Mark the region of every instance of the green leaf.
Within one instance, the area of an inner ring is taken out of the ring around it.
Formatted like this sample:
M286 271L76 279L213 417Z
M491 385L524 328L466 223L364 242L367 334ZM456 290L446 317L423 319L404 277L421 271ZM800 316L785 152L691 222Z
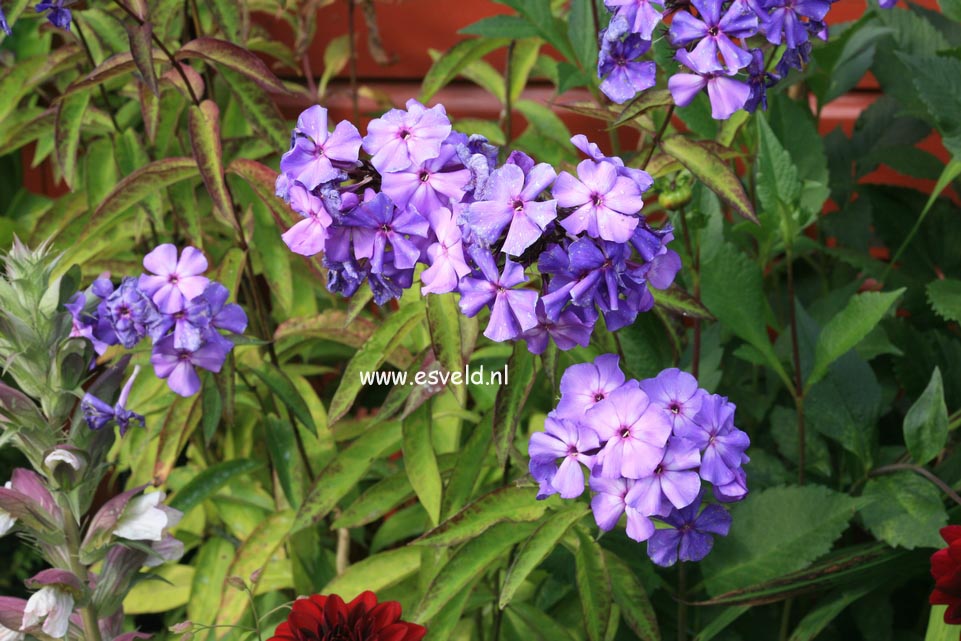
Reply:
M316 338L331 341L354 348L361 348L376 331L376 325L365 318L351 318L349 314L339 310L327 310L315 316L290 319L280 324L275 332L274 338L278 341L294 339ZM405 370L413 364L415 357L407 350L398 346L384 361ZM357 293L355 299L361 296Z
M708 593L715 595L777 577L804 568L817 558L829 551L833 543L846 528L858 505L859 501L821 486L810 485L801 487L778 487L751 494L745 501L731 507L732 527L729 536L715 541L714 551L702 562Z
M361 494L356 500L343 510L339 517L332 523L331 528L356 528L373 522L383 517L388 513L415 497L415 493L405 472L401 471L379 481Z
M324 69L318 87L318 97L322 96L326 93L326 89L331 79L345 68L349 61L351 56L350 45L350 38L348 33L334 38L329 42L324 52Z
M668 289L657 289L651 286L650 290L657 305L673 313L692 318L715 320L709 311L691 295L673 283Z
M225 181L220 129L220 110L212 100L205 100L198 106L190 106L188 114L188 125L193 153L205 185L214 203L214 213L227 224L239 230L239 224L234 216L234 206Z
M587 636L590 641L605 641L612 603L611 582L602 547L582 528L576 528L579 545L575 554L575 578L581 604L582 615Z
M537 36L539 32L533 24L516 15L497 15L484 18L461 29L458 33L465 35L473 35L491 38L523 39Z
M421 550L414 547L403 547L393 550L377 553L349 566L344 573L331 580L321 591L326 594L337 594L348 601L367 590L378 592L395 585L413 574L419 569L421 562Z
M464 371L464 355L459 323L460 314L453 294L443 294L441 295L431 295L426 298L428 327L430 332L433 351L439 362L448 373Z
M421 504L427 512L433 525L439 524L442 499L442 481L431 436L432 428L431 403L427 402L403 420L402 430L403 436L403 459L407 474Z
M296 532L317 523L327 515L348 492L355 488L357 483L366 473L373 461L385 453L395 449L401 437L401 425L396 422L386 422L371 429L339 454L318 474L306 498L298 511L291 531Z
M300 507L304 492L304 480L306 476L302 467L297 447L295 429L291 422L270 414L265 417L265 438L273 469L279 481L285 496L292 507L296 509Z
M275 102L257 86L255 82L244 75L227 68L222 68L219 72L229 86L232 93L251 126L277 149L282 149L289 146L289 129Z
M515 594L531 574L550 554L572 526L582 519L588 512L587 505L579 504L559 511L548 516L518 550L513 562L505 575L499 595L499 606L502 610L511 602Z
M156 575L164 580L146 581L138 583L127 595L123 602L124 612L133 615L163 613L180 608L189 602L192 581L196 574L194 567L180 564L167 564L156 570Z
M953 155L955 159L961 160L961 59L943 56L910 56L899 52L898 57L908 68L919 96L927 108L932 123L942 135L944 145Z
M211 497L232 479L241 475L248 475L261 467L263 463L250 459L234 459L220 463L201 472L175 494L169 502L169 506L186 514L192 509Z
M87 231L81 236L81 240L87 239L97 230L102 231L117 221L122 214L151 195L157 193L168 186L183 180L199 176L199 171L195 160L191 158L166 158L151 163L137 170L119 182L94 212L89 221Z
M293 511L287 510L269 515L250 535L239 548L228 572L228 577L238 577L247 582L256 571L263 570L269 563L273 566L289 565L289 559L283 558L279 553L287 539L294 517ZM216 614L216 625L236 626L240 622L249 603L247 593L224 583L221 602Z
M250 369L270 390L297 419L315 435L318 433L317 426L305 401L297 391L292 382L282 370L268 363L264 363L258 368Z
M674 135L662 139L661 146L664 152L676 159L724 201L729 204L736 213L753 222L758 223L757 216L740 180L732 168L708 147L683 136Z
M815 350L814 366L805 383L805 390L809 389L826 375L830 365L858 344L880 321L906 289L902 288L891 292L865 292L854 296L848 303L821 331Z
M515 103L515 107L529 122L537 131L551 140L566 148L571 146L570 140L571 134L565 123L550 109L539 103L529 100L520 100Z
M507 45L508 41L503 38L475 38L459 42L434 63L424 77L421 90L420 101L426 103L442 88L448 84L462 72L470 63L480 59L492 51Z
M946 445L948 438L948 413L944 396L944 389L940 370L936 367L925 390L908 411L903 422L903 429L905 442L912 457L917 463L923 465L934 459Z
M799 210L798 202L801 192L798 170L791 157L778 140L765 118L756 117L758 137L758 153L756 166L756 193L764 213L774 215L780 220L782 236L786 245L790 246L804 223L796 218Z
M706 259L702 273L702 302L726 328L758 350L768 363L789 386L789 378L773 349L766 330L766 321L771 315L764 293L761 269L732 245L724 242L714 255Z
M425 313L425 306L418 301L404 305L385 320L363 344L347 365L339 385L329 405L328 412L330 425L343 418L350 409L362 385L360 373L378 370L411 329L421 321Z
M89 210L93 211L96 206L101 203L117 183L118 177L117 165L115 161L113 146L109 139L101 138L89 143L84 160L84 170L85 188Z
M503 0L503 3L516 10L530 24L537 30L537 34L544 39L558 51L568 60L572 62L577 60L574 50L568 37L564 22L553 15L552 8L550 0Z
M533 529L534 525L515 523L503 523L494 526L471 539L460 548L440 570L427 587L420 601L411 614L411 621L425 623L434 616L467 585L478 578L492 565L506 556L514 545L528 536Z
M80 139L82 121L90 100L90 92L81 92L61 100L57 106L55 130L57 157L58 163L65 182L72 190L76 184L77 155Z
M844 591L828 595L819 601L812 610L805 615L798 624L788 641L812 641L847 607L870 592L875 586L857 586Z
M516 103L520 98L523 91L528 85L530 74L536 63L543 42L537 38L527 38L515 42L511 62L510 95L512 103Z
M939 5L943 14L947 17L957 22L961 22L961 0L939 0Z
M939 279L931 282L926 286L927 299L936 313L947 321L961 322L961 281L954 279Z
M74 81L64 90L63 97L101 84L123 75L137 70L137 64L132 53L126 51L111 56L95 67L89 74ZM160 51L152 51L153 63L170 63Z
M474 487L478 482L481 472L491 446L492 414L487 414L481 422L473 427L466 443L461 447L450 478L448 482L444 498L443 515L450 515L460 510L473 494Z
M512 355L507 364L507 380L513 382L498 388L493 414L493 437L498 463L503 466L510 453L524 406L533 386L535 371L535 359L525 345L515 342Z
M731 606L723 609L720 614L709 623L702 628L694 639L694 641L710 641L722 632L736 620L750 609L750 606Z
M528 603L515 601L505 612L510 617L516 616L525 627L525 633L537 635L533 637L523 637L525 641L574 641L575 637L571 629L556 620L537 607Z
M213 16L224 35L227 40L233 42L239 42L241 38L242 19L246 17L246 2L234 0L213 0L207 4Z
M226 41L210 37L200 37L185 44L175 55L176 60L191 59L201 59L231 69L248 77L268 92L281 93L288 93L283 84L259 57L244 48Z
M572 0L570 12L567 19L568 27L568 35L577 59L583 69L594 69L597 65L599 42L598 34L594 27L593 11L597 11L594 0Z
M944 619L947 608L945 605L932 605L930 611L929 619L925 637L925 641L954 641L958 634L957 626L946 623Z
M938 488L922 477L912 472L905 472L872 479L865 485L862 495L869 502L860 511L865 525L876 537L892 546L913 549L918 547L941 548L944 544L939 534L939 529L947 524L948 518Z
M669 91L665 89L650 89L641 93L630 102L627 105L610 126L615 127L619 127L631 121L640 115L652 109L667 106L673 104L673 99Z
M629 627L640 641L660 641L661 637L655 613L645 590L627 563L610 551L605 551L605 561L609 571L614 602L619 606L622 616Z
M223 584L235 555L235 546L225 539L220 537L211 537L201 546L193 563L195 568L187 608L188 617L194 621L206 621L210 619L211 613L216 612L220 605Z
M533 500L536 493L533 487L509 486L500 488L482 496L419 538L416 543L424 545L441 546L456 545L475 538L480 534L496 524L506 521L517 523L535 521L543 515L546 509L546 502Z

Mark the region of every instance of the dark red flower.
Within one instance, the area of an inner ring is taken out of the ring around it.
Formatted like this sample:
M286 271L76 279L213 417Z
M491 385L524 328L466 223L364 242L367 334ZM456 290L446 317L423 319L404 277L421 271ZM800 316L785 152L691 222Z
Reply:
M961 624L961 526L946 526L940 530L942 538L948 543L948 547L937 551L931 556L931 572L935 580L935 588L930 596L930 604L947 605L943 620L949 624Z
M374 593L366 591L349 603L345 603L338 595L316 595L295 601L287 620L279 625L270 641L420 641L428 631L422 626L400 620L402 612L400 603L392 601L378 603Z

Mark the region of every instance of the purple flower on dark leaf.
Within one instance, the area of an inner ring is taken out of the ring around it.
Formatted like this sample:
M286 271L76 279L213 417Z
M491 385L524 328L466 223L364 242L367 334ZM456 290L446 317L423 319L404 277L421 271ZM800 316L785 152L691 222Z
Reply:
M605 6L614 11L615 18L624 18L631 32L638 34L646 40L651 40L654 29L661 20L661 13L655 8L650 0L604 0Z
M338 123L332 133L328 131L328 113L325 108L316 105L307 109L299 116L296 128L293 133L292 148L282 156L280 167L282 173L288 175L290 179L301 182L308 190L312 190L322 183L337 179L343 167L353 166L358 161L361 138L355 126L346 120Z
M442 105L429 108L412 99L407 102L407 111L392 109L379 118L370 122L367 135L363 140L363 148L372 156L371 163L382 174L405 170L412 165L419 165L425 161L439 156L442 143L447 139L452 130L450 122Z
M697 429L694 420L702 406L702 402L707 393L699 388L697 380L691 375L676 368L669 368L660 372L656 377L640 381L640 386L650 399L653 409L662 412L670 421L676 433L682 433L686 430Z
M647 554L655 564L664 567L672 566L678 561L699 561L706 557L712 548L714 535L726 536L731 526L731 515L720 505L709 505L700 512L701 502L699 499L690 505L680 510L674 510L662 520L672 527L664 529L657 529L648 541Z
M678 426L677 435L693 441L702 452L700 472L703 479L717 486L724 486L736 480L736 472L746 460L744 452L751 443L748 435L734 426L734 418L735 406L724 397L717 395L706 395L702 401L701 407L698 413L690 424Z
M219 372L233 344L217 335L218 340L212 337L195 350L179 349L174 345L174 338L171 334L154 344L151 361L157 376L162 379L166 379L171 390L184 397L188 397L198 392L200 388L200 379L194 367L199 367L214 372Z
M389 245L393 250L393 266L404 269L414 267L421 254L421 247L411 237L427 238L429 230L428 222L418 212L411 210L399 211L385 194L379 193L370 200L360 204L344 219L345 223L354 226L353 238L355 258L359 259L370 258L371 270L375 274L383 271L385 250Z
M697 471L700 460L700 454L696 445L686 439L670 437L664 456L651 475L637 479L626 499L628 504L639 510L642 514L651 515L667 516L673 508L682 508L691 504L700 494L701 480Z
M36 12L40 13L48 10L47 19L55 26L62 29L69 30L72 19L72 15L70 9L66 8L66 5L72 4L73 0L43 0L36 5Z
M454 145L445 144L441 147L439 155L399 172L387 173L382 176L382 189L400 210L411 206L423 216L429 216L431 212L442 207L450 209L451 202L460 202L472 178L471 172L461 163Z
M295 253L306 256L312 256L324 250L325 242L328 237L328 229L333 222L330 212L326 208L322 200L309 191L301 182L295 182L289 190L289 201L292 209L304 218L293 226L282 235L282 239L289 248Z
M528 350L534 354L541 354L545 352L551 339L561 351L567 351L578 345L584 347L589 344L594 322L587 322L580 318L573 308L561 311L555 320L551 320L546 314L542 300L539 300L535 310L537 317L538 324L533 328L524 332L521 337L527 342Z
M556 409L558 416L577 420L582 419L589 410L605 399L624 384L625 377L619 366L619 356L615 354L605 354L597 357L593 363L581 363L569 366L562 376L560 384L561 398Z
M554 184L553 193L559 206L575 210L560 223L571 235L586 231L589 236L620 243L627 242L640 221L637 215L643 206L641 192L636 182L627 177L618 175L618 168L613 162L584 160L577 167L578 178L566 172L561 173Z
M728 70L733 73L746 66L751 62L751 55L746 51L732 42L731 38L747 38L758 32L758 16L744 0L734 0L725 12L723 8L724 0L691 0L691 4L698 10L701 18L696 18L690 13L681 10L675 13L669 33L672 44L681 48L698 40L698 44L689 53L689 58L693 64L688 66L700 73L722 70L718 55L722 59Z
M469 274L471 270L465 260L460 230L450 210L440 207L429 216L430 224L437 241L428 247L427 254L430 266L420 274L423 285L421 292L425 295L429 293L441 294L450 292L455 290L461 278Z
M533 167L527 173L517 164L506 164L493 172L490 177L482 200L471 203L468 208L468 222L477 237L489 245L494 244L506 227L508 231L502 247L503 251L511 256L519 256L540 237L548 224L556 218L556 200L538 201L537 197L555 181L556 173L550 165L542 163Z
M507 258L503 272L499 274L493 257L486 249L473 252L472 257L480 269L478 277L466 276L460 280L459 289L461 295L459 306L464 316L473 317L485 306L490 305L492 310L490 320L483 334L494 341L501 342L514 339L537 324L536 315L534 309L538 299L538 292L528 289L513 289L518 285L527 281L523 267Z
M212 282L206 289L202 297L209 306L210 326L237 334L243 334L247 327L248 321L247 316L242 307L234 303L227 303L230 293L228 289L220 283Z
M162 244L146 255L143 261L144 268L151 273L140 276L139 288L151 298L161 312L168 314L180 311L187 301L201 295L210 281L202 275L208 268L207 260L200 250L189 246L185 248L178 259L177 248L171 244Z
M544 431L532 433L529 444L530 472L541 485L541 491L537 498L545 498L548 494L559 493L563 499L576 498L582 494L585 486L583 465L589 470L593 461L593 456L586 453L599 447L597 435L594 431L574 421L561 418L552 413L546 418Z
M615 103L622 104L641 92L656 85L656 64L652 61L638 61L651 47L650 41L637 34L632 34L622 41L618 40L611 41L604 39L599 55L598 66L598 76L604 80L600 86L601 91Z
M635 485L635 481L623 478L609 479L591 475L590 480L590 487L595 493L591 502L591 506L596 523L601 530L608 531L614 528L623 514L627 515L626 533L628 537L638 542L646 540L655 532L654 525L649 518L628 503L626 499Z
M631 380L612 392L603 400L590 409L583 420L588 425L597 432L604 445L598 454L593 474L606 478L622 477L636 479L651 475L661 462L671 433L671 424L662 413L650 408L650 401L635 381Z
M706 87L712 108L712 117L717 120L726 120L745 105L751 94L751 88L748 84L717 71L704 71L698 70L686 51L682 49L675 54L678 61L687 66L696 73L677 73L668 80L668 87L676 104L681 107L689 105L700 91Z
M143 427L145 423L143 416L129 410L126 406L133 383L139 373L140 367L136 366L122 389L115 405L111 406L89 393L85 394L81 402L81 410L90 430L100 430L112 420L119 426L121 435L125 434L131 423L136 423Z

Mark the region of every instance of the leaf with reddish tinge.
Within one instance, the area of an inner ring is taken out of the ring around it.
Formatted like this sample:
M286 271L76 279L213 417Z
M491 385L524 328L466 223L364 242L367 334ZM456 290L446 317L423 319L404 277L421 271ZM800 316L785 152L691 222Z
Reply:
M132 52L122 52L109 57L92 70L88 75L73 82L63 92L64 97L90 87L98 85L127 73L131 73L138 68ZM168 62L161 52L151 49L151 55L154 63Z
M740 180L732 168L721 159L714 147L705 145L680 135L673 135L663 139L660 144L662 150L676 159L732 208L739 215L753 222L758 222L751 200L746 193Z
M65 182L72 191L75 184L78 150L83 117L90 100L89 92L83 92L72 96L60 102L57 108L55 127L55 137L58 163Z
M94 229L94 224L105 219L111 220L151 194L179 181L199 175L197 163L191 158L167 158L162 160L155 161L137 170L122 180L105 199L93 214L88 229Z
M707 308L690 294L679 287L675 284L667 289L662 290L651 287L651 291L656 304L670 312L693 318L714 320L713 316Z
M419 544L438 546L451 546L470 540L494 525L503 521L520 522L536 521L543 515L547 507L546 502L533 500L537 491L532 487L511 486L500 488L482 496L415 541Z
M239 224L234 216L234 206L225 181L220 131L220 112L215 102L205 99L199 106L191 106L188 115L188 124L193 152L195 158L205 185L214 203L214 213L235 229L239 229Z
M229 68L248 77L266 90L277 93L288 93L283 84L261 59L249 51L243 48L226 41L209 37L201 37L187 43L175 54L175 58L179 60L191 58L197 58Z
M128 25L127 30L132 56L144 82L155 95L159 93L156 71L154 64L152 48L152 24L148 22L137 25Z

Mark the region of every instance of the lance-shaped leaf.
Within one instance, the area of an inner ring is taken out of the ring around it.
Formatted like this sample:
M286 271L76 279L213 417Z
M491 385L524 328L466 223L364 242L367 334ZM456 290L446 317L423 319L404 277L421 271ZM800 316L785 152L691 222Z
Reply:
M708 309L690 294L674 284L667 289L649 288L657 305L673 313L688 317L701 319L714 320L713 316Z
M82 50L79 45L69 44L55 49L51 52L20 60L7 71L0 76L0 121L5 120L17 107L23 97L32 92L35 87L45 82L64 69L71 67L83 56Z
M90 99L90 92L82 92L68 97L60 102L57 108L55 128L55 133L57 156L58 163L65 182L71 190L74 188L76 179L77 155L80 139L82 121Z
M198 164L191 158L178 158L174 157L155 161L137 170L120 181L94 212L90 220L90 228L94 228L95 224L101 223L101 229L120 215L152 194L182 180L199 176Z
M295 533L318 522L325 517L365 474L374 460L385 453L396 449L401 437L401 425L397 422L387 422L372 428L335 457L318 475L312 487L297 514L292 529Z
M251 370L282 402L287 409L307 428L315 435L318 433L317 426L304 399L299 393L290 379L282 370L265 362L261 367Z
M645 590L643 586L625 561L609 551L605 551L605 562L609 571L614 602L619 606L624 620L641 641L660 641L661 637L655 613Z
M694 141L684 136L675 135L664 138L660 143L663 151L677 160L731 207L739 215L753 222L758 222L753 206L740 180L732 168L722 160L712 148Z
M112 79L137 70L138 65L133 53L125 51L111 56L95 67L89 74L74 81L63 91L63 96L65 96L96 86ZM150 56L154 64L169 62L161 52L150 49Z
M515 343L512 355L507 364L507 379L497 392L493 414L493 434L495 449L499 464L503 465L507 460L525 404L533 386L535 375L535 359L526 346Z
M349 319L348 314L340 310L327 310L314 316L290 319L280 324L274 334L274 338L277 342L287 339L302 339L313 338L327 340L358 349L369 339L376 329L376 324L364 318ZM386 362L403 369L409 368L415 360L410 351L402 347L398 347L387 357Z
M403 547L375 554L349 566L346 571L329 582L321 592L328 594L337 594L349 601L365 590L378 591L391 587L416 572L421 565L421 550L414 547Z
M443 484L434 449L431 432L432 426L431 403L425 403L403 420L403 455L406 472L421 504L427 512L432 524L437 524L440 518Z
M272 146L280 150L284 149L290 144L289 129L280 113L276 103L251 80L247 76L228 68L224 68L220 71L249 122L255 130L270 141Z
M169 507L179 510L185 514L209 498L236 476L250 474L262 466L261 462L250 459L234 459L217 464L204 470L198 474L176 493L168 503Z
M276 196L275 187L278 172L256 161L242 158L235 158L227 168L227 171L244 179L269 209L278 225L285 227L291 226L298 220L298 216L280 199Z
M175 54L175 58L179 60L192 58L204 60L233 70L246 76L261 86L264 90L277 93L288 93L283 84L261 59L246 49L226 41L210 37L201 37L187 43Z
M439 571L425 591L423 596L411 614L411 620L417 622L426 622L439 612L463 588L482 574L494 563L507 556L511 547L528 536L535 526L528 524L504 523L495 526L472 539L459 549Z
M508 44L508 40L501 38L478 38L461 41L453 47L434 63L423 79L422 88L420 98L421 102L427 102L441 89L457 77L469 64L482 58L489 53Z
M137 68L144 82L156 96L159 92L158 83L154 62L152 42L152 25L149 21L141 24L128 24L127 29L130 46L130 50Z
M576 532L579 543L575 556L575 579L581 603L584 625L589 641L605 641L610 615L612 598L610 577L602 548L583 528L578 528Z
M497 489L479 498L418 539L416 543L435 546L451 546L470 540L494 525L503 521L522 522L536 521L545 513L547 502L534 500L535 491L533 487L510 486Z
M510 603L513 597L529 576L549 555L571 527L583 518L588 512L587 504L576 504L568 508L549 515L519 549L504 579L499 595L499 606L502 610Z
M198 106L191 106L188 115L188 123L193 153L205 185L214 203L214 212L226 223L239 230L239 224L234 216L234 206L225 181L220 131L220 113L216 103L210 100L205 100Z
M428 327L430 332L433 351L441 365L449 372L459 372L464 370L464 356L462 346L462 339L459 322L460 315L452 293L443 295L433 295L426 298Z
M612 123L611 127L619 127L631 121L638 116L652 109L673 104L673 99L669 91L665 89L652 89L641 93L626 106L616 120Z

